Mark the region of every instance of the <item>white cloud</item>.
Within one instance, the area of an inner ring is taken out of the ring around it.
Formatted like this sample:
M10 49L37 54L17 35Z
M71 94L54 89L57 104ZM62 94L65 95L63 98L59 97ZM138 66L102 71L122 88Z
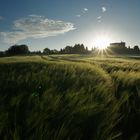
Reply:
M107 8L106 7L102 7L102 11L103 13L107 11Z
M2 32L0 33L0 37L2 37L3 38L5 42L10 43L16 43L21 40L23 40L29 38L45 38L51 36L55 36L61 34L63 34L70 31L75 29L73 23L61 21L59 20L53 20L46 18L42 16L33 15L29 15L31 16L14 21L14 27L13 31L9 32Z
M98 16L97 18L99 21L102 17L103 16Z
M0 37L5 41L3 42L10 44L14 44L21 40L23 40L27 38L28 38L24 32L14 31L16 32L2 32L0 33Z
M89 10L86 8L82 9L85 10L83 12L85 13Z
M101 22L102 20L102 16L98 16L97 18L98 22Z
M79 17L77 18L84 16L82 15L88 12L88 8L83 8L81 13L77 14L76 17Z
M81 17L81 15L79 14L77 15L75 16L77 17Z

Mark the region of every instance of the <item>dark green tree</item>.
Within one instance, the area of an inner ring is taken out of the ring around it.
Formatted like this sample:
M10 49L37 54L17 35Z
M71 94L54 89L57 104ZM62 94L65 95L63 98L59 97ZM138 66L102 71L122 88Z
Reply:
M6 52L7 55L17 55L24 54L28 54L29 52L28 46L23 44L24 45L14 45L8 48L8 50Z
M140 50L138 46L136 46L138 45L134 46L134 53L138 54L139 52L140 54Z
M51 50L49 48L45 48L43 51L43 53L48 55L51 54Z

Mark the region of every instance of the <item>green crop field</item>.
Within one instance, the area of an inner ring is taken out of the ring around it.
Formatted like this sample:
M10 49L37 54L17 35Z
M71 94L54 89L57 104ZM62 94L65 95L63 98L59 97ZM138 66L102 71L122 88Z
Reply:
M3 140L139 140L140 138L140 61L139 57L132 57L127 56L123 57L117 57L113 56L107 57L96 57L84 55L52 55L48 56L24 56L6 57L0 58L0 139Z

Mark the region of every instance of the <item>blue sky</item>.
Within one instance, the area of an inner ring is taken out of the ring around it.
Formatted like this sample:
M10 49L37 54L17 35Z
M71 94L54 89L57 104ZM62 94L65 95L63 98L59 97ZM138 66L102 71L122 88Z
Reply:
M140 32L140 1L138 0L0 0L0 50L6 50L10 46L16 44L26 44L30 46L30 50L42 50L47 47L51 49L58 49L63 48L67 45L73 45L76 43L83 43L90 48L96 44L94 44L96 37L104 36L108 36L111 42L125 41L128 46L140 45L140 38L139 40Z

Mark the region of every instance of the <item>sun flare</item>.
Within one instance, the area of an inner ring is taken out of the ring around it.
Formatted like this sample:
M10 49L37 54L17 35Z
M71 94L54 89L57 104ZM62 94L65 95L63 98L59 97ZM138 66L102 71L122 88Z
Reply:
M101 50L108 48L107 47L107 45L108 47L111 42L111 39L107 36L97 36L99 37L95 38L95 42L94 43L95 47L96 47Z

